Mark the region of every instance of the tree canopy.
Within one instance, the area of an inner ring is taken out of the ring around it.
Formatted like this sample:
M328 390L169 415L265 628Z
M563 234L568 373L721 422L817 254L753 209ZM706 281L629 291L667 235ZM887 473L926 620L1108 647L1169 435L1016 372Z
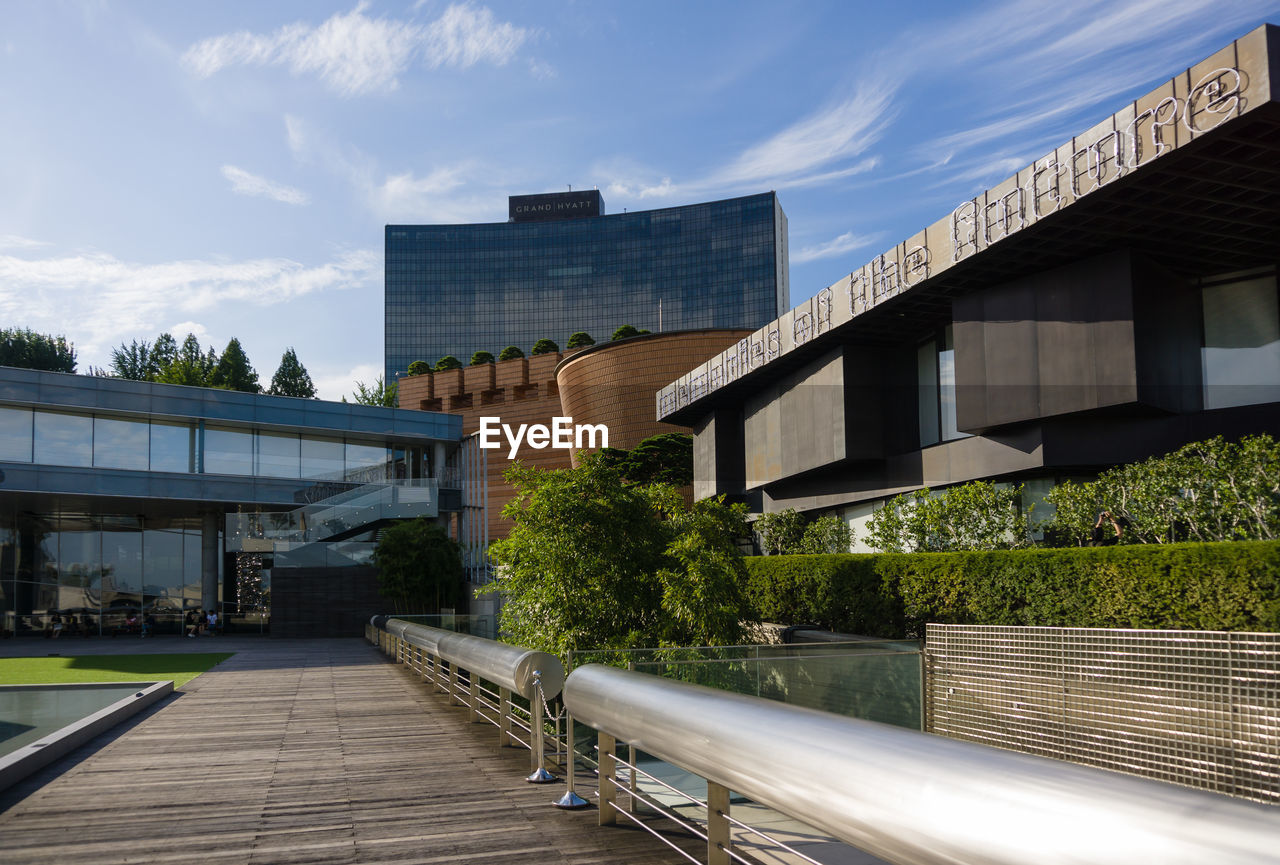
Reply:
M354 403L362 405L377 406L393 408L398 406L397 386L394 382L389 385L385 384L383 376L379 375L371 387L360 381L355 383L356 389L352 396Z
M810 521L792 507L781 511L761 514L753 525L754 531L759 535L761 547L766 554L779 555L848 553L853 539L853 532L844 520L834 515L826 515Z
M28 329L0 329L0 365L56 372L72 373L76 372L76 351L73 345L66 340L65 336L54 336L36 333Z
M616 468L628 482L641 484L666 483L679 487L686 486L693 482L693 440L690 434L672 432L660 434L644 439L634 449L603 448L602 457L605 464Z
M215 387L251 393L259 393L261 389L256 371L253 368L238 339L233 337L228 343L217 363L208 376L208 384Z
M420 360L415 360L408 365L407 372L409 376L417 376L431 372L431 367L426 361Z
M576 469L542 470L514 463L504 475L517 491L503 513L516 523L507 538L490 547L499 577L490 588L502 594L501 628L515 643L561 654L569 650L616 649L645 646L731 644L742 639L741 623L749 614L740 588L746 572L734 538L746 535L745 507L725 505L721 499L707 499L687 509L677 489L665 484L625 484L619 470L595 454L587 454Z
M279 366L273 376L268 393L272 395L305 398L316 398L316 389L312 380L306 369L299 361L293 348L289 346L283 354Z
M567 348L572 349L588 347L596 344L594 339L587 333L582 331L578 331L570 335L567 342Z
M896 552L1019 549L1033 544L1027 520L1020 509L1023 486L999 486L989 481L976 481L948 488L937 494L926 488L895 497L874 513L868 522L868 542L884 552Z
M452 355L446 355L439 358L434 367L434 371L444 371L462 368L462 362L456 357Z
M491 364L495 362L495 358L493 354L486 350L479 350L472 354L469 365L476 366L486 364Z
M544 354L560 352L559 346L554 341L544 338L538 340L533 346L531 350L531 355L536 356Z
M629 324L624 324L615 330L610 341L614 341L641 335L649 334L651 331L644 329L639 329Z
M525 357L524 352L517 346L511 345L504 348L499 354L498 359L501 361Z
M463 567L459 545L450 538L444 528L423 518L398 523L383 530L373 554L373 561L378 570L379 592L391 601L398 613L437 612L444 606L453 606L461 595L463 579Z

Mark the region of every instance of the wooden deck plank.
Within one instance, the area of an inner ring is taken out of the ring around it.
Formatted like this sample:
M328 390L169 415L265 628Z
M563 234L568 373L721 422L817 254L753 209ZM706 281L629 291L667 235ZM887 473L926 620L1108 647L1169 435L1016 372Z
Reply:
M468 862L532 865L663 864L683 860L639 828L598 828L595 811L565 812L551 807L564 785L527 785L528 753L496 747L493 727L467 724L465 712L364 641L356 640L263 641L196 679L144 715L0 797L0 861L14 865L68 863L166 863L193 860L224 865ZM703 841L674 834L680 846L703 859Z

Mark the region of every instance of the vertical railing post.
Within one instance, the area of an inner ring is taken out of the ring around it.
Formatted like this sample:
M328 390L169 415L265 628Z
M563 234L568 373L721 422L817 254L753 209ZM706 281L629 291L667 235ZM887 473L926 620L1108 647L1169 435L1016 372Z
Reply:
M458 677L458 668L457 664L451 661L449 665L449 671L447 692L448 696L447 705L453 705L456 699L456 692L459 680Z
M548 783L557 779L546 770L544 765L545 749L544 734L544 701L540 678L540 671L535 670L532 674L533 682L533 693L530 699L530 740L532 772L526 779L529 783Z
M469 723L476 723L478 720L479 696L479 677L474 670L469 671L468 718Z
M566 773L567 789L564 795L555 803L556 807L564 809L578 809L586 807L590 804L584 799L576 794L575 787L576 763L576 746L573 717L566 712L565 721L566 758L564 768Z
M730 824L727 818L730 810L730 792L728 788L712 781L708 780L707 819L707 840L708 850L707 859L708 865L729 865L730 831Z
M499 687L499 708L498 725L499 747L506 747L510 746L511 719L510 708L511 692L508 688Z
M616 748L616 739L610 734L598 732L598 772L599 826L616 825L615 803L616 799L616 765L614 753Z

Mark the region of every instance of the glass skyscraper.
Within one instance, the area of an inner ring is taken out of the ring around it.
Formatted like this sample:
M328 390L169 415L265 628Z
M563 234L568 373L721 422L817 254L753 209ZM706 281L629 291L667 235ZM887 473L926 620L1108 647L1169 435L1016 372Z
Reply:
M665 209L604 215L598 191L512 197L509 222L459 225L387 225L385 243L385 368L390 382L416 359L432 363L449 353L466 363L477 349L497 353L514 344L527 353L539 338L550 338L563 347L570 333L584 330L602 343L623 323L656 332L698 328L758 328L785 312L789 303L786 218L773 192Z

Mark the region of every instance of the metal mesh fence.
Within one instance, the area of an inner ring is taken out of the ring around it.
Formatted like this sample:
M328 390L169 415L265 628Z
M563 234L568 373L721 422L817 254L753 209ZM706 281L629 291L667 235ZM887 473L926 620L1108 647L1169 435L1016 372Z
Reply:
M927 690L926 729L937 734L1139 775L1259 801L1280 803L1280 634L988 626L928 625L925 653Z

